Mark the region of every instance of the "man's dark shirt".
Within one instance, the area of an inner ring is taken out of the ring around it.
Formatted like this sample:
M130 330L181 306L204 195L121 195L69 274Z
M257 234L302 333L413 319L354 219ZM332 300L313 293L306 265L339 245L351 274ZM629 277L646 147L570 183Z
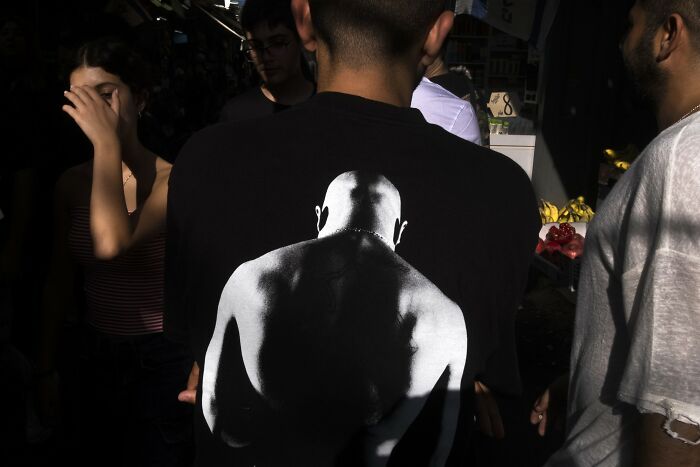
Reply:
M463 390L471 395L475 376L494 390L507 394L518 394L520 383L514 335L515 314L525 287L531 258L541 225L529 177L509 158L468 142L426 123L419 111L337 93L320 93L305 103L267 118L217 124L193 135L181 152L171 174L168 207L168 236L165 331L174 339L189 342L201 366L214 326L220 294L231 274L240 264L275 249L317 236L314 207L322 204L326 187L337 175L350 170L374 171L385 175L398 189L402 202L402 217L409 222L396 251L459 305L465 314L469 343ZM244 463L247 449L232 450L213 438L204 422L198 400L198 452L200 465L223 465L223 458L234 454L234 461ZM465 407L460 430L470 431L473 415L470 401ZM457 433L455 446L465 446L467 433ZM493 214L507 211L511 221L505 223ZM406 437L408 446L422 444L418 438Z
M292 106L282 104L269 100L264 94L261 88L257 86L234 97L225 103L221 111L220 118L220 122L232 122L267 116L287 109Z

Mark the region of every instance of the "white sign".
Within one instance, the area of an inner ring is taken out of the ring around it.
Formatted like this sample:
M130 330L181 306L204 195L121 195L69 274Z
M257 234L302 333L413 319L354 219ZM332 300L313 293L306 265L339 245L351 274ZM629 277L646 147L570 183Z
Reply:
M512 94L507 92L493 92L490 97L489 101L487 105L493 116L500 118L517 117L520 109L520 102L516 94Z

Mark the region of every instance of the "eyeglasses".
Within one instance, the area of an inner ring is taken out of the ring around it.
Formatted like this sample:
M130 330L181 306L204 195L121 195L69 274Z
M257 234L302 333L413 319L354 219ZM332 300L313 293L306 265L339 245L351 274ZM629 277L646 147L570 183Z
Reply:
M280 54L288 47L292 40L282 37L278 38L274 38L266 44L253 40L244 40L241 44L241 49L245 54L248 60L251 61L260 57L267 51L272 57Z

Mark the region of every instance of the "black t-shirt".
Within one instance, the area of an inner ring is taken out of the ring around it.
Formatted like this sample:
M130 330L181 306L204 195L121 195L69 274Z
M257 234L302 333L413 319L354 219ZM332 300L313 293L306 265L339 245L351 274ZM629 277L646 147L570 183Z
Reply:
M268 116L287 109L292 106L282 104L269 100L264 94L260 86L252 88L229 100L223 107L220 114L220 122L232 122L254 118Z
M322 204L327 186L338 175L349 170L365 170L381 173L395 185L401 195L402 217L409 223L396 252L456 302L465 313L469 344L463 387L469 393L475 375L494 390L504 393L519 393L520 385L514 335L515 314L525 286L531 258L541 225L529 177L509 158L461 139L425 122L419 111L337 93L320 93L305 103L268 118L218 124L196 133L183 148L171 173L169 193L165 331L174 339L190 341L196 359L202 364L213 329L221 291L237 266L275 249L317 237L314 207ZM199 410L199 451L201 464L224 465L219 457L234 454L242 464L247 450L228 451L210 435ZM473 420L472 405L466 403L464 420ZM459 428L469 430L469 422Z

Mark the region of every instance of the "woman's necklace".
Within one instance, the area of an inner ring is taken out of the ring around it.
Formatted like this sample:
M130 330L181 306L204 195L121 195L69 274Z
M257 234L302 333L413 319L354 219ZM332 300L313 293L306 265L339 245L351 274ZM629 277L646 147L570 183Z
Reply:
M132 178L133 172L130 171L129 174L126 179L123 180L123 186L125 186L128 181Z

